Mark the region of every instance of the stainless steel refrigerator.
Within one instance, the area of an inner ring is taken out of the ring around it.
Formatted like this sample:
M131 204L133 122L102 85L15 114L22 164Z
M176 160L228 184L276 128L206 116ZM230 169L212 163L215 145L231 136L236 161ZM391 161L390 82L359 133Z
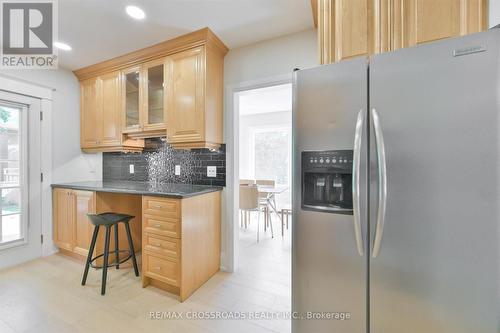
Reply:
M293 186L292 333L332 332L345 333L442 333L499 332L499 295L500 123L500 28L481 33L437 42L365 58L359 58L294 72L293 137Z

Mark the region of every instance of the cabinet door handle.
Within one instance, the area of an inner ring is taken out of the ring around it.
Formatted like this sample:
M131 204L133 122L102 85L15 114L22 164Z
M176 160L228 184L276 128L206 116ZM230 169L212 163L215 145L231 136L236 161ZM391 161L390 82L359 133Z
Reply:
M161 267L157 266L159 267L155 267L156 270L161 271Z

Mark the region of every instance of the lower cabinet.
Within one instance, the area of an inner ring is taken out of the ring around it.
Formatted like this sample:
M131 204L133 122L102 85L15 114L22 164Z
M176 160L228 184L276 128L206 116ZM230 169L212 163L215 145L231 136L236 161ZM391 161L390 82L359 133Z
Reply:
M87 257L94 229L87 215L89 213L117 212L137 216L129 222L136 253L140 253L142 248L141 237L141 218L142 203L141 196L135 195L115 193L108 193L60 188L53 188L53 239L56 246L60 249L62 253L82 260ZM129 250L128 241L125 230L124 225L119 223L119 250ZM101 226L94 251L94 255L104 253L104 241L105 229ZM113 251L115 242L114 227L111 232L110 245L110 250ZM109 257L109 262L113 262L115 258L112 252ZM97 265L102 265L102 257L96 260ZM132 264L128 261L121 266L127 267Z
M87 257L93 233L94 227L90 222L87 216L88 213L95 213L95 197L94 192L86 191L72 191L72 199L73 197L72 207L74 207L74 237L73 252Z
M93 227L87 218L87 213L95 213L95 193L91 191L83 191L60 188L53 189L53 214L54 220L53 229L53 236L54 242L60 249L84 256L87 256L93 229Z
M221 192L213 192L180 199L155 196L144 196L121 193L111 193L75 190L62 188L53 188L53 237L55 245L59 247L61 253L83 260L87 257L94 228L87 217L87 213L118 212L135 216L130 223L131 231L136 254L142 253L142 287L152 285L178 295L182 302L219 270L220 265L221 231ZM104 252L104 229L100 228L93 256ZM119 249L128 250L128 241L122 224L119 224ZM114 237L110 238L110 251L114 249ZM95 263L101 266L103 258L99 258ZM111 254L108 262L113 262L116 258ZM129 261L122 266L127 268Z
M72 251L73 245L73 214L71 202L71 190L63 189L53 189L53 242L61 249L69 251Z
M206 194L182 199L175 199L147 196L143 196L143 237L142 278L144 287L150 284L179 295L181 302L186 299L220 269L220 191Z

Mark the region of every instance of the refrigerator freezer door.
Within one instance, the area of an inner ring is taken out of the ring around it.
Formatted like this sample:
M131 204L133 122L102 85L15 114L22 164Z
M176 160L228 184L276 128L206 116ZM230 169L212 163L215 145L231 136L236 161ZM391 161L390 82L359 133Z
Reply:
M323 212L307 211L301 209L301 151L336 150L353 150L356 126L359 112L363 110L365 117L367 109L367 59L357 59L296 72L294 82L293 128L294 132L293 167L293 211L292 310L303 316L301 320L292 320L292 332L297 333L333 332L354 333L366 332L366 309L367 259L366 255L360 256L368 244L358 244L366 240L367 211L364 207L367 198L366 181L367 121L364 122L362 151L359 168L360 182L360 204L362 213L359 222L360 228L357 241L353 216ZM340 316L335 319L308 319L308 312L317 316Z
M499 333L498 316L499 203L499 164L500 30L496 30L408 49L373 57L370 66L370 107L377 110L385 144L387 187L387 201L383 235L376 235L379 188L379 177L375 134L371 130L371 177L373 181L370 187L370 250L377 247L375 240L380 239L380 252L370 254L370 333L467 333L474 332Z

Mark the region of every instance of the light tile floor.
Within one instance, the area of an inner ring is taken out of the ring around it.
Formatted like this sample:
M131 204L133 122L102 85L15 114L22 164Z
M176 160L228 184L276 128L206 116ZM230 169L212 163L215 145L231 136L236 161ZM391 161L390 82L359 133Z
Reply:
M260 242L256 243L256 217L247 229L240 230L240 268L234 274L219 272L182 304L174 296L153 287L141 288L140 278L136 278L129 267L118 270L110 269L108 275L107 293L104 297L100 295L100 271L90 270L86 287L80 285L83 268L82 263L61 255L56 255L35 260L0 272L0 333L26 333L123 332L165 333L172 332L235 332L240 333L279 332L290 333L290 320L260 320L256 319L238 320L202 320L186 319L187 313L211 311L246 311L271 312L290 311L290 230L282 239L279 224L275 222L275 238L271 238L269 229L266 234L262 233ZM184 319L149 319L150 311L170 312L175 311L183 314Z

